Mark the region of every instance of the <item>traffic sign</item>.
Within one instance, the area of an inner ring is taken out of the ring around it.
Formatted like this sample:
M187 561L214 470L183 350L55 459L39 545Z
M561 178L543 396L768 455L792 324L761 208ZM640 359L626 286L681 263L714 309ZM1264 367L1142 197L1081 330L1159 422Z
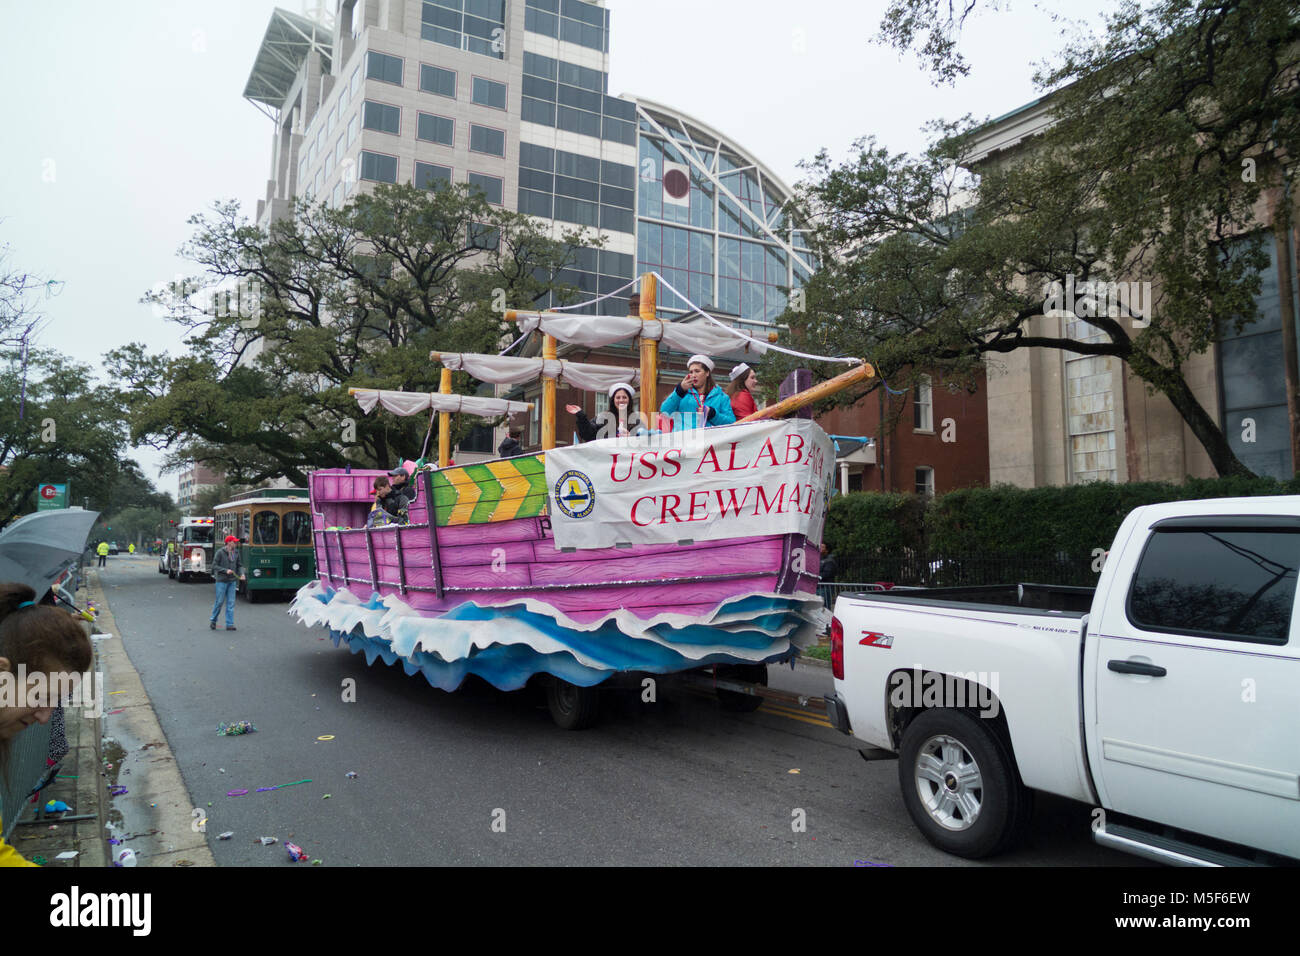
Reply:
M37 511L67 508L67 484L46 483L38 486L38 502Z

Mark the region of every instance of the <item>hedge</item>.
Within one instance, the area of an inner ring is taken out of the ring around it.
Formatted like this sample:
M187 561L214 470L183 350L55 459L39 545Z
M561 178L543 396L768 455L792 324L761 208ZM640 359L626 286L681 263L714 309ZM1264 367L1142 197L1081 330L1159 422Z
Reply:
M1185 483L1145 482L1119 484L1104 482L1026 489L1009 485L961 489L927 500L912 494L865 492L836 496L829 505L825 539L842 563L871 554L890 554L907 548L918 554L975 554L1081 556L1109 546L1127 513L1141 505L1198 498L1238 497L1300 493L1300 477L1284 481L1263 477L1231 477L1211 479L1189 478Z

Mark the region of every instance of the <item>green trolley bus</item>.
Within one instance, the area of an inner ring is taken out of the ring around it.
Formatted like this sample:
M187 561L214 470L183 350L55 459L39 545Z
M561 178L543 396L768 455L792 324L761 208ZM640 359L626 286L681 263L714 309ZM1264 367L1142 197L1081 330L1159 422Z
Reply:
M290 594L316 577L308 490L296 489L257 489L243 493L214 508L217 547L231 534L239 538L246 578L237 586L250 602L256 602L266 591L282 596Z

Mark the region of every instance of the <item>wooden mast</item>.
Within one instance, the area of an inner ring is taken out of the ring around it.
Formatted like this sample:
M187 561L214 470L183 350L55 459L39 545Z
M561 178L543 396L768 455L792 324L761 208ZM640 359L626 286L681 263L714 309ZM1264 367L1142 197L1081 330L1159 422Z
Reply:
M658 407L657 388L658 341L643 335L639 338L640 348L640 408L642 425L648 429L653 428ZM641 276L639 311L643 324L653 321L656 317L657 278L653 273L646 273Z
M446 468L450 459L450 412L439 412L439 468ZM452 373L450 369L444 367L441 371L439 393L444 394L452 394Z
M557 382L555 378L544 377L542 382L541 445L543 450L554 449L556 442L556 408ZM546 334L543 338L543 360L555 360L557 356L557 343L553 336Z

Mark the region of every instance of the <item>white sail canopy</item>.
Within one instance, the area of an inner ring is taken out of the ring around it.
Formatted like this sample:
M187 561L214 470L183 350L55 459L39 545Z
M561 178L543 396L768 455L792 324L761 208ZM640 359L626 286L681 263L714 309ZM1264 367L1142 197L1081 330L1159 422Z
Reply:
M708 323L668 322L661 320L645 322L634 316L586 316L561 313L517 312L516 317L521 334L537 329L559 341L594 348L640 336L654 340L661 340L671 348L688 353L714 354L742 349L762 355L768 350L765 343L747 338L743 333Z
M463 353L435 353L438 361L446 367L456 371L465 371L480 381L508 385L534 380L539 377L557 379L561 378L570 385L587 391L604 392L615 384L624 383L639 385L640 373L637 368L580 363L563 360Z
M487 397L421 392L407 392L395 390L353 389L353 393L364 413L369 414L378 405L399 416L408 416L427 411L470 414L485 417L530 411L531 403Z

